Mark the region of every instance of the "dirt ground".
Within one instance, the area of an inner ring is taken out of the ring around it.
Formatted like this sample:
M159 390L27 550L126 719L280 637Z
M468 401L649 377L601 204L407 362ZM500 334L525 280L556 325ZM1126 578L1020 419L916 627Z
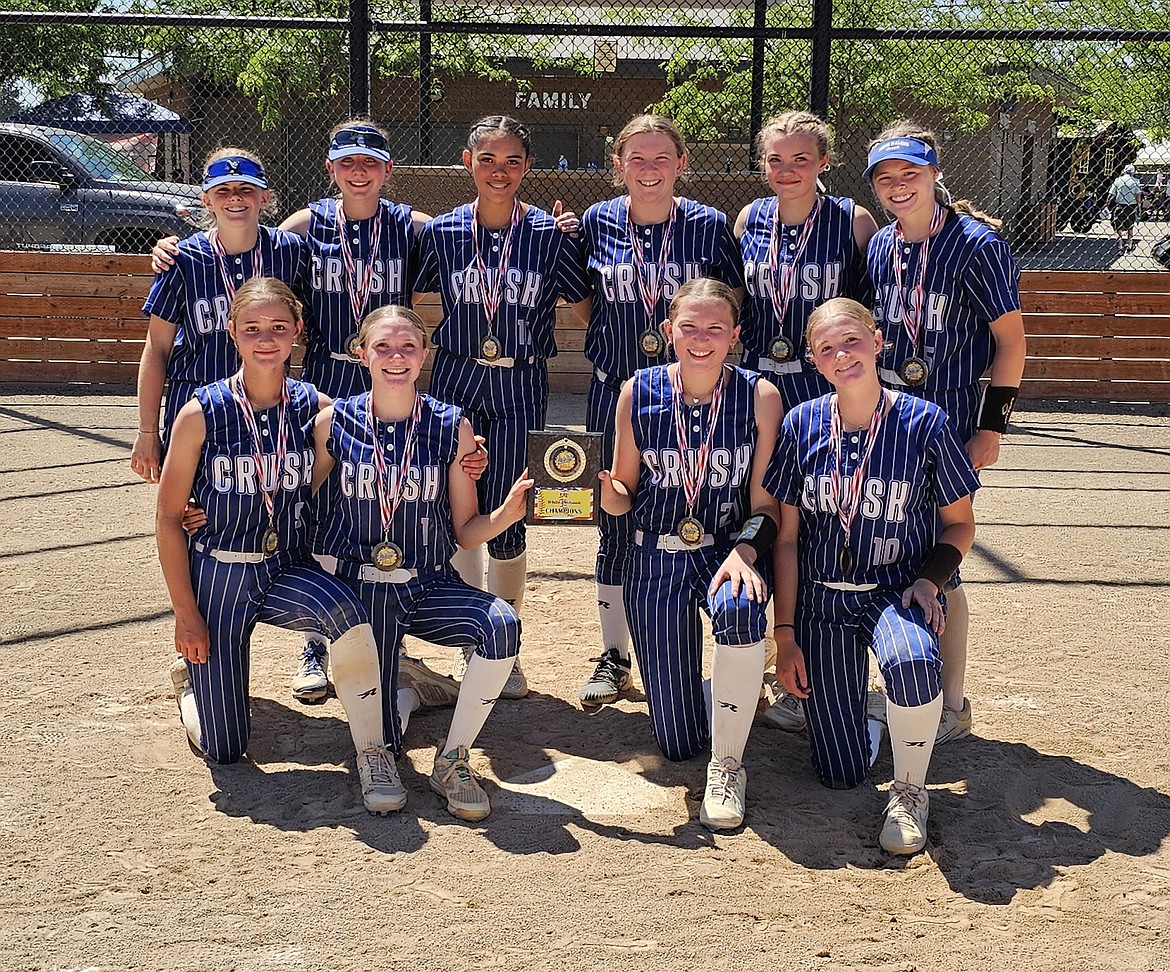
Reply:
M1170 590L1170 420L1164 410L1021 409L998 466L984 475L976 548L965 568L974 619L968 682L976 734L935 751L929 845L911 860L890 857L875 845L891 766L887 745L869 784L851 792L826 791L813 780L806 741L758 722L747 749L749 818L742 832L712 837L697 821L704 760L672 765L658 757L639 696L587 715L575 699L599 640L591 575L595 536L588 528L545 528L532 532L523 655L533 691L527 700L499 703L473 754L496 808L479 826L454 821L425 784L434 745L444 733L450 711L417 713L406 738L407 809L388 819L362 810L340 703L299 707L286 690L299 638L261 627L253 644L254 733L248 761L211 769L188 752L168 680L172 624L151 535L154 489L137 481L126 462L137 417L130 397L63 398L0 394L0 732L0 908L4 916L0 969L41 970L626 970L1170 970L1170 757L1167 750ZM553 409L562 422L580 421L582 398L558 396ZM438 669L450 665L446 651L422 648Z

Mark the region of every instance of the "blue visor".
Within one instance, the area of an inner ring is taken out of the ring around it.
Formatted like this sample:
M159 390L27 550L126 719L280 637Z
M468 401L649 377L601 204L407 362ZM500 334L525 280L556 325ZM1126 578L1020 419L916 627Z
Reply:
M355 155L365 155L386 162L391 162L393 157L385 137L377 129L366 127L350 127L341 130L334 135L328 150L328 160L333 160Z
M867 166L863 173L863 178L869 180L876 166L887 160L894 159L905 161L920 166L931 166L938 167L937 155L934 149L920 139L908 137L897 137L881 141L869 151Z
M225 183L240 182L252 185L262 189L269 188L264 168L252 159L239 156L231 156L211 162L205 169L201 188L205 191Z

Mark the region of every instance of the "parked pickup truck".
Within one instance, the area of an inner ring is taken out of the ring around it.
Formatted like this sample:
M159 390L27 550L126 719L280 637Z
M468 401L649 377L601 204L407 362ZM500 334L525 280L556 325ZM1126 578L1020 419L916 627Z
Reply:
M126 252L147 252L159 237L173 234L184 238L196 229L203 214L198 186L148 180L130 158L96 138L65 130L0 121L0 248L35 246L96 246Z

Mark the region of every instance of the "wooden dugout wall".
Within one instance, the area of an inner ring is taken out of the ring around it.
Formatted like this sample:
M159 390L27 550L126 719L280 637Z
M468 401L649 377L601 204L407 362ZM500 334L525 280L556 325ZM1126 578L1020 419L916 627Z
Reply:
M151 280L147 258L141 256L0 251L0 383L10 387L55 385L65 390L93 390L94 385L122 391L133 387L146 329L140 310ZM1049 271L1025 271L1021 285L1029 354L1021 396L1031 398L1170 403L1170 273ZM560 308L557 327L560 354L549 363L553 391L584 392L591 370L583 355L584 327L570 310ZM438 321L438 303L433 299L419 309L430 325Z

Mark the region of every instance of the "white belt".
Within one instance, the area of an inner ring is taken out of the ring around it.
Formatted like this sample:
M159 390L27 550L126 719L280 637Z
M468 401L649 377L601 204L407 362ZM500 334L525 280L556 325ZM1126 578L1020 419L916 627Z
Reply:
M486 367L510 368L514 367L518 360L522 363L531 364L535 362L535 357L531 356L527 358L517 359L513 357L503 357L490 361L486 359L478 358L473 359L476 363Z
M793 374L803 372L803 365L801 361L797 360L779 362L767 357L760 357L757 363L757 370L760 372L769 372L777 374Z
M262 563L266 556L261 552L233 551L209 548L202 543L198 542L194 545L197 552L204 554L222 563Z
M678 536L674 534L654 534L635 529L635 542L640 545L647 546L655 546L660 550L671 553L686 552L713 546L715 542L715 538L713 534L707 532L698 544L687 544Z
M895 370L879 367L878 371L879 377L889 385L901 387L907 387L906 383Z
M417 577L418 573L416 569L399 568L391 571L384 571L371 564L365 564L359 568L359 578L360 582L375 583L402 584L409 582Z
M872 591L878 588L878 584L855 584L847 582L834 582L818 581L817 583L825 587L836 591L847 592L867 592Z

